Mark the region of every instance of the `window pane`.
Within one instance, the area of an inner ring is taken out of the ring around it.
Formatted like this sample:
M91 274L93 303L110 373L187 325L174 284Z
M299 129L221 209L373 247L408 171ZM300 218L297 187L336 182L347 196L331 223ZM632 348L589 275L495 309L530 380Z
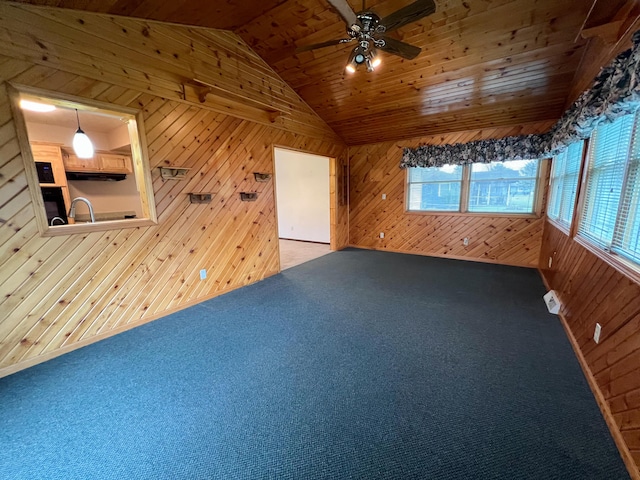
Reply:
M566 166L567 153L566 150L552 159L551 179L550 186L549 199L547 211L548 218L558 219L560 215L561 200L564 189L564 173Z
M553 219L559 223L569 227L573 216L574 207L578 181L579 170L582 158L583 148L584 142L580 141L570 145L565 151L553 158L550 187L549 202L547 212L548 217Z
M536 180L496 180L494 181L472 182L471 185L469 200L469 212L475 212L514 213L529 213L533 212Z
M417 167L409 169L410 173L410 183L440 181L461 181L462 177L463 167L460 165L444 165L446 166L439 167L419 168Z
M469 201L469 212L518 213L533 213L534 206L538 160L518 160L504 162L494 162L487 164L473 164L471 170L471 177Z
M430 183L410 184L409 189L409 210L459 211L460 206L460 194L461 186L460 182L439 182L437 183Z
M618 119L612 123L598 127L592 135L591 146L589 154L588 173L585 195L585 202L579 232L604 247L610 247L612 242L623 188L626 165L630 150L631 138L635 115L627 115Z
M487 164L479 163L475 163L471 165L471 180L503 179L524 178L537 178L538 160L512 160L514 161L496 162L492 162Z
M463 167L458 165L454 166L446 165L441 167L419 168L409 168L409 210L454 211L460 211L460 196Z
M618 213L618 227L614 235L613 245L612 249L616 252L640 264L640 140L637 127L634 133L632 151L632 155L628 163L626 178L626 183L621 206Z

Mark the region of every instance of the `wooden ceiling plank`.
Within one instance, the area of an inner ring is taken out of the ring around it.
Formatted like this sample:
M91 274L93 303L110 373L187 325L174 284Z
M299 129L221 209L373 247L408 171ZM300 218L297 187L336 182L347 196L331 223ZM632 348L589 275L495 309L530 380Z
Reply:
M343 138L361 144L366 140L397 136L403 138L427 128L460 130L506 124L510 122L544 120L556 115L571 89L571 73L577 70L585 43L573 43L592 5L585 1L527 0L438 0L436 13L400 28L393 36L423 49L422 53L411 62L385 54L381 68L373 74L359 72L348 78L343 73L350 46L332 47L290 56L296 46L342 37L345 25L325 0L247 1L237 6L230 0L209 4L199 3L166 5L152 10L152 1L110 0L102 7L92 0L29 0L33 3L76 7L87 10L103 8L110 12L219 28L237 22L233 30L256 52L248 51L232 33L187 27L176 31L180 51L170 52L197 60L207 71L220 72L225 76L241 75L244 79L242 92L224 79L212 81L230 93L260 100L274 98L281 108L291 108L296 118L277 118L276 126L295 129L317 113ZM135 40L149 42L148 57L153 58L152 48L159 48L172 31L168 25L150 24L150 38ZM367 5L383 16L405 5L407 0L369 0ZM176 76L180 75L178 59L162 58ZM214 45L214 49L189 50L192 40L199 45ZM228 54L235 58L237 63L224 62L219 68L216 61ZM110 20L125 29L131 20L120 17ZM619 15L627 0L614 0ZM606 20L611 21L617 13L609 13L602 7ZM124 39L114 31L115 41L123 46ZM107 28L102 34L105 39L110 32ZM266 60L269 65L258 60L257 55ZM386 126L393 121L393 130Z
M66 44L70 48L78 48L77 52L98 49L105 49L116 58L129 58L134 65L144 69L145 73L154 74L161 76L166 70L184 78L188 73L185 69L184 64L179 61L179 54L172 51L163 51L166 46L152 45L152 28L139 32L134 22L126 32L107 23L98 21L98 17L86 16L79 22L56 12L45 9L38 9L34 14L24 9L18 9L12 13L13 17L20 19L20 24L25 26L23 33L27 33L29 28L40 23L38 17L48 18L61 24L61 28L55 32L49 31L47 35L47 40L54 41L60 45ZM237 82L238 64L235 58L231 60L227 57L220 57L217 65L203 65L204 69L221 69L227 71L227 75L217 75L215 81L220 88L240 96L246 96L256 92L250 98L258 98L265 93L266 89L247 80L240 88ZM70 34L73 29L85 34L89 32L105 41L99 45L92 46L87 44L75 47L76 35ZM148 48L143 51L130 49L128 45L131 41L131 36L144 35L146 30ZM161 62L163 67L156 67L157 62ZM187 57L188 52L179 52ZM274 96L274 101L279 101Z

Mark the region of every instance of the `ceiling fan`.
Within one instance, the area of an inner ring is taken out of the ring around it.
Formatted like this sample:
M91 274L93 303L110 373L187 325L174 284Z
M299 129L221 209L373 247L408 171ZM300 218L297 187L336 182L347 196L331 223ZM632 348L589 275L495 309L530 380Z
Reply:
M345 43L357 42L357 46L351 51L346 69L350 73L355 72L357 67L364 64L369 72L373 71L380 63L381 59L377 53L378 49L409 60L413 59L421 52L420 48L387 36L385 34L434 13L436 9L434 0L418 0L382 18L370 10L366 10L363 2L363 11L356 14L346 0L327 0L339 14L347 25L346 31L349 37L300 47L296 49L297 53Z

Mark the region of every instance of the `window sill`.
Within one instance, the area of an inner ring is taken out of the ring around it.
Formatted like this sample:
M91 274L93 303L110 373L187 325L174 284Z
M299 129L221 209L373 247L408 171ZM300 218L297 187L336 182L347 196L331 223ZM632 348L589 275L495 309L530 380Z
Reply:
M607 252L603 250L599 247L593 244L586 239L577 235L573 238L577 243L583 247L607 264L636 283L640 285L640 266L633 263L616 254Z
M67 225L50 226L42 234L44 237L92 233L99 231L107 231L152 226L157 225L157 223L150 219L130 219L126 220L121 220L101 221L93 223L83 223Z
M570 236L570 228L567 226L554 220L547 216L546 218L548 222L554 226L555 228L559 230L567 236Z
M492 217L494 218L499 217L520 218L537 219L542 216L534 213L526 213L522 214L518 213L502 213L480 212L470 212L448 211L432 211L410 210L405 210L405 214L424 216L460 216L483 217Z

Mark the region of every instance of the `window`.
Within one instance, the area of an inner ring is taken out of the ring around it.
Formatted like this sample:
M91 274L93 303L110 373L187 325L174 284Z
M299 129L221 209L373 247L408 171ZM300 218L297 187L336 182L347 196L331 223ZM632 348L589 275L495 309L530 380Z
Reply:
M547 216L557 223L569 229L572 221L580 167L582 159L584 143L583 140L572 144L560 154L553 158L550 182L550 189Z
M409 168L409 210L460 211L460 201L463 167L459 165L457 166L446 165L441 167L425 168Z
M141 112L116 105L21 86L9 88L32 200L35 208L36 220L41 234L49 236L152 225L157 222L150 171L145 147Z
M640 190L640 142L636 114L622 116L610 124L599 126L592 135L588 157L586 185L584 195L583 211L578 230L579 234L607 251L623 256L640 264L640 216L638 209Z
M535 197L538 162L534 160L517 160L504 162L492 162L488 164L471 164L469 207L469 212L522 213L533 213Z
M455 166L447 165L440 167L421 168L417 167L408 169L408 210L413 211L444 211L484 213L530 214L535 212L535 205L539 164L539 160L516 160L503 162L494 162L487 164L473 164L469 166Z

